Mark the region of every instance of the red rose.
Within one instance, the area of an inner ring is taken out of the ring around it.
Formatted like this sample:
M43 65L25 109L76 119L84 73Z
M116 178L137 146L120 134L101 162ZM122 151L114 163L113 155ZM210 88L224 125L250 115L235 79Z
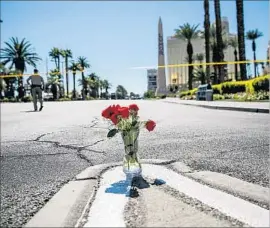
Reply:
M110 106L108 107L104 110L102 111L102 115L103 117L108 119L108 117L109 119L112 113L112 107Z
M121 107L118 105L112 105L114 106L110 106L106 108L106 109L102 111L102 115L103 117L108 119L114 114L118 114L118 109Z
M153 131L156 126L156 123L154 121L150 120L146 122L148 123L145 124L146 129L150 132L151 131Z
M119 113L119 116L120 114L122 118L128 118L129 116L129 109L126 107L122 107L118 109Z
M118 115L116 114L112 114L112 116L110 118L114 125L116 125L118 122Z
M129 105L129 110L132 110L137 112L139 109L137 105L136 104L133 104Z
M121 106L119 105L113 105L112 108L113 113L117 114L118 113L120 112L118 111L120 107L121 109Z

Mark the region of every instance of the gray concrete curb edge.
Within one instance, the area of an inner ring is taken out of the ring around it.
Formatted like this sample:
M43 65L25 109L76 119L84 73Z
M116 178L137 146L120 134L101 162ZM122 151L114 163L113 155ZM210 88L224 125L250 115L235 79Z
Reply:
M236 111L250 112L261 113L269 114L269 109L255 108L250 108L238 107L234 107L218 106L213 106L197 104L190 104L180 103L172 101L164 101L164 102L177 104L190 106L194 106L206 108L213 109L225 110Z
M100 178L105 172L114 167L122 165L122 162L117 162L92 166L87 168L80 173L73 179L63 186L34 216L24 227L81 227L85 222L100 185ZM187 177L195 180L201 183L228 193L252 202L264 207L269 206L269 201L267 193L269 192L268 188L243 181L223 174L207 171L197 171L192 169L183 163L172 160L148 159L142 159L141 164L163 165L170 169Z

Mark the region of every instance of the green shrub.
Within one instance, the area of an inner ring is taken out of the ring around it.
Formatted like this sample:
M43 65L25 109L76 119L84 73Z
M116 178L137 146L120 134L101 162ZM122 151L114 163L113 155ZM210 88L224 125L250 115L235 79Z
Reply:
M226 98L222 95L218 94L214 94L213 96L213 100L223 100Z
M192 90L189 90L181 92L180 92L179 96L180 94L180 98L188 95L191 96L195 95L197 91L197 88L196 88Z
M269 91L269 83L270 75L266 76L260 77L254 79L253 78L252 85L254 89L254 91L258 92L259 91Z
M31 96L26 96L22 98L22 101L25 102L32 102L33 100Z
M155 98L155 95L154 91L150 91L152 90L145 92L144 95L145 98Z
M8 98L4 98L0 101L3 102L9 102L9 99Z
M265 91L265 92L269 91L269 85L270 75L267 75L244 81L226 82L212 86L213 92L213 94L218 94L222 95L229 94L243 93L245 92L251 94L253 94L261 91ZM194 88L196 89L184 91L180 93L180 98L181 98L188 95L194 95L198 88Z
M94 100L96 99L92 97L88 97L87 95L86 100Z
M175 98L176 96L176 94L167 94L167 97L171 97Z
M241 92L245 92L246 90L246 83L247 85L246 81L239 81L237 82L225 82L220 84L221 86L221 90L222 94L233 94Z
M17 98L9 98L9 102L13 103L18 101L15 99Z
M57 100L59 101L71 101L71 98L64 97L66 98L61 98Z

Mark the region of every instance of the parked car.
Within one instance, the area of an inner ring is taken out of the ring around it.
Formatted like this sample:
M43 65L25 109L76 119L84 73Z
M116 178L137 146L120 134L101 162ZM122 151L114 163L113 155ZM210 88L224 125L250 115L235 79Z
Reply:
M52 101L53 99L53 94L50 92L44 92L43 97L44 101Z
M112 100L116 100L116 94L115 93L111 93L111 96L110 96Z

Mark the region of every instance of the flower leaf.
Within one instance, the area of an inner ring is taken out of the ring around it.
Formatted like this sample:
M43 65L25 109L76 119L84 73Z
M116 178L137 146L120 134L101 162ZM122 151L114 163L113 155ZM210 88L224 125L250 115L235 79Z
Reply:
M132 127L134 127L138 122L136 120L132 122Z
M118 133L118 129L112 129L108 132L107 137L110 138L114 136Z

